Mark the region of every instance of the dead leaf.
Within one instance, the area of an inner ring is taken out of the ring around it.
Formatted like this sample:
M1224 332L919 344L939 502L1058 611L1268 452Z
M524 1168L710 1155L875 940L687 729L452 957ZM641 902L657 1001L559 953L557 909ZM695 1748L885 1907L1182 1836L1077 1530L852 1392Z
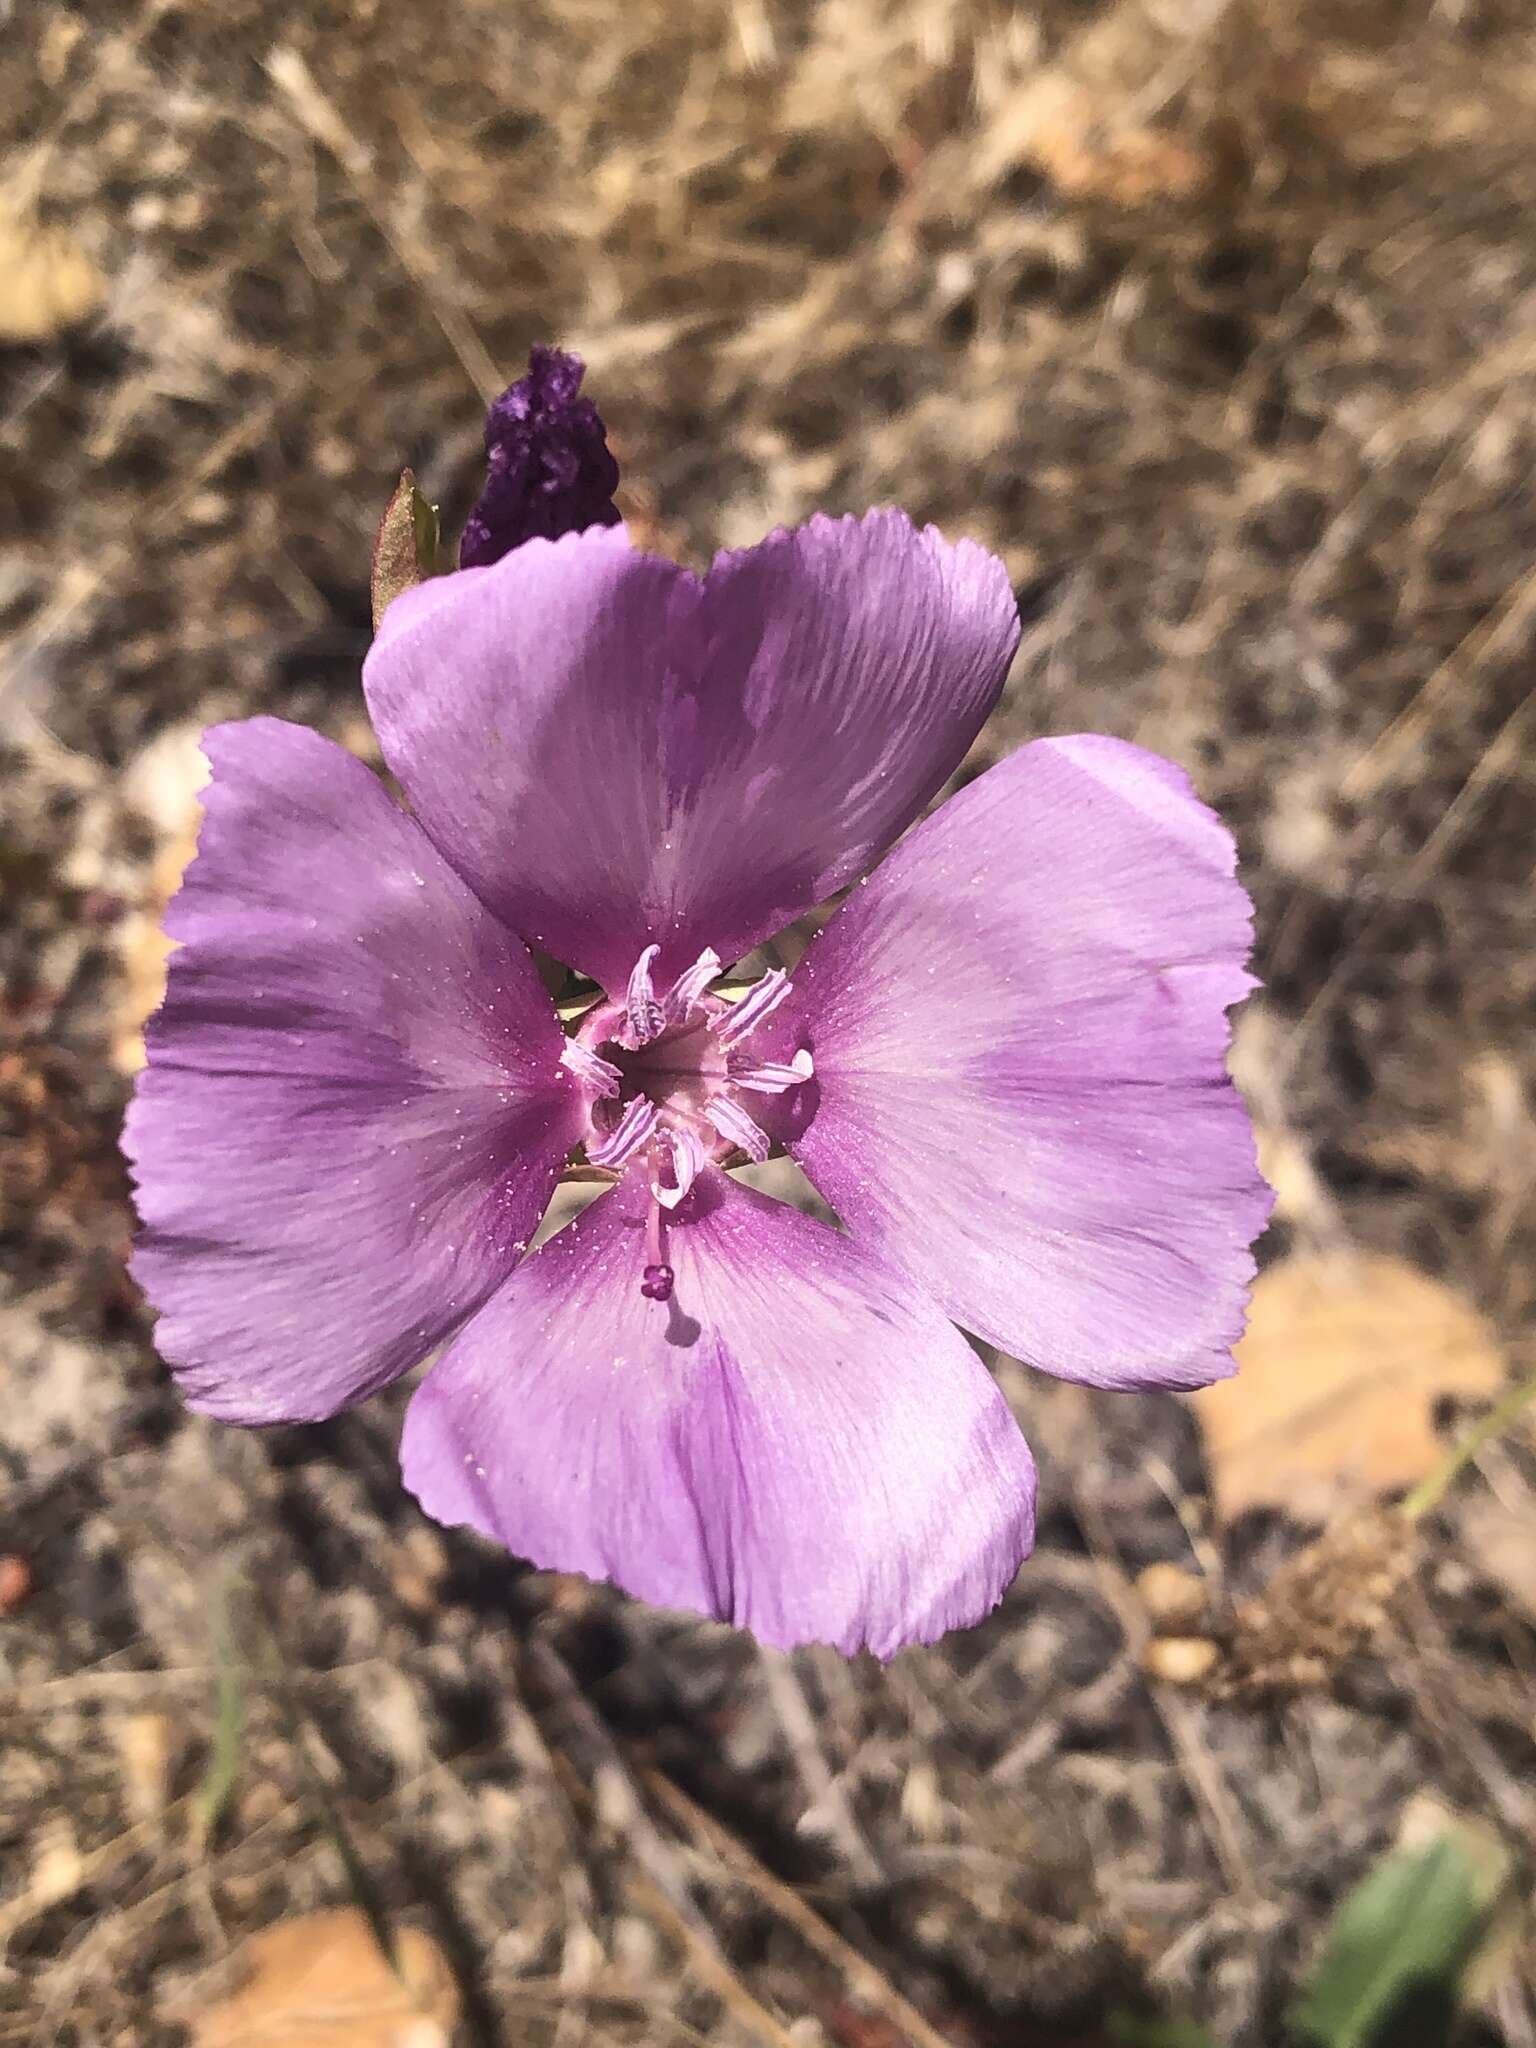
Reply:
M1065 196L1102 200L1126 208L1193 199L1217 184L1220 168L1213 150L1149 119L1142 110L1166 97L1158 82L1188 63L1190 29L1165 20L1168 10L1131 0L1105 11L1067 45L1056 62L1019 87L991 123L981 151L991 176L1024 162L1037 164Z
M202 812L199 795L210 773L195 729L181 726L153 741L130 766L125 777L125 794L156 828L161 842L142 902L119 925L117 939L124 969L112 1044L113 1063L125 1074L136 1074L145 1063L143 1028L164 997L171 944L161 928L166 909L195 853Z
M245 1942L240 1955L248 1973L239 1991L211 2005L193 2020L194 2048L448 2048L460 2007L453 1975L439 1946L418 1929L402 1928L396 1934L398 1973L389 1966L362 1911L346 1908L318 1912L275 1925Z
M1430 1472L1444 1453L1434 1426L1434 1406L1446 1396L1482 1401L1498 1392L1505 1380L1505 1362L1488 1323L1471 1304L1438 1282L1392 1257L1364 1256L1297 1256L1269 1268L1255 1286L1248 1328L1237 1350L1238 1376L1195 1395L1217 1506L1228 1518L1251 1506L1276 1506L1325 1520L1343 1501L1372 1499L1410 1485Z
M105 281L95 263L63 228L42 226L9 212L0 212L0 340L30 344L49 340L85 320L99 308L105 296Z
M1030 94L1021 96L1012 139L1018 158L1036 163L1066 196L1102 199L1130 209L1167 200L1187 200L1207 189L1215 177L1214 165L1208 154L1181 137L1153 126L1128 124L1091 90L1067 79L1046 79Z

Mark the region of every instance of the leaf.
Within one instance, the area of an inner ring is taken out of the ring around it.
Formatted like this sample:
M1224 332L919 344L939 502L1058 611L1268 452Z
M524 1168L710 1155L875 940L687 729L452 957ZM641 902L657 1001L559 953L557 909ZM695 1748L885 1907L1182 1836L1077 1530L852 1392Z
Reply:
M162 928L165 911L195 853L202 812L200 793L209 778L210 768L200 749L200 731L193 726L172 727L142 750L130 764L123 778L124 795L155 831L160 844L141 900L119 928L118 944L123 970L113 1025L112 1058L122 1072L133 1075L145 1064L143 1028L164 997L171 945Z
M205 1774L194 1800L195 1823L205 1843L218 1825L238 1785L244 1755L245 1691L234 1612L237 1584L227 1575L217 1593L214 1657L217 1677L214 1739Z
M207 2007L192 2022L194 2048L448 2048L459 2011L458 1990L443 1951L425 1933L412 1927L399 1930L396 1970L382 1954L365 1917L351 1908L312 1913L271 1927L243 1944L246 1978L234 1994Z
M1345 1501L1369 1499L1409 1486L1435 1467L1443 1453L1434 1425L1435 1406L1448 1396L1481 1401L1499 1391L1505 1380L1504 1359L1489 1325L1463 1297L1399 1260L1383 1256L1294 1256L1264 1271L1254 1289L1247 1331L1237 1349L1238 1375L1195 1395L1216 1501L1228 1518L1251 1506L1276 1506L1325 1520Z
M1214 2037L1195 2022L1171 2016L1147 2018L1116 2013L1109 2020L1109 2038L1121 2048L1217 2048Z
M1509 1875L1509 1858L1492 1832L1427 1803L1410 1813L1406 1844L1393 1852L1345 1898L1335 1917L1312 1985L1290 2021L1300 2039L1316 2048L1437 2048L1448 2039L1466 1972L1493 1925L1497 1905Z
M0 342L33 343L46 342L89 318L102 305L107 287L98 267L66 230L57 227L45 228L9 212L0 212Z
M420 494L413 471L407 468L403 472L381 520L373 551L371 578L372 621L376 632L388 606L393 599L437 572L440 535L437 509Z

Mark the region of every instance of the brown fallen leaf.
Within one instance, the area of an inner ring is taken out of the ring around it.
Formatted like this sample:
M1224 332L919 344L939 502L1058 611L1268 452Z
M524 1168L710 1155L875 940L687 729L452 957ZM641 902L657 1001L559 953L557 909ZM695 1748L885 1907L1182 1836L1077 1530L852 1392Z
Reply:
M353 1907L317 1912L275 1925L245 1942L240 1955L248 1974L238 1991L206 2008L191 2021L195 2048L448 2048L459 2013L459 1995L449 1966L439 1946L419 1929L401 1928L396 1935L398 1973L386 1960L363 1913Z
M193 728L177 728L151 743L131 766L126 782L130 798L156 830L160 842L143 899L121 923L116 937L123 968L112 1046L113 1063L125 1074L136 1074L145 1063L143 1028L164 997L171 944L161 928L166 909L195 853L202 814L199 794L210 773Z
M9 211L0 211L0 341L34 343L50 340L93 315L105 297L105 281L95 263L64 229L41 226Z
M1129 124L1090 88L1068 79L1047 78L1030 94L1021 96L1012 139L1019 159L1036 163L1066 196L1101 199L1128 209L1169 200L1186 200L1203 192L1214 181L1215 167L1209 154L1182 137L1149 125Z
M1247 1331L1237 1350L1238 1375L1195 1395L1217 1507L1228 1518L1252 1506L1284 1507L1305 1517L1327 1519L1343 1502L1372 1500L1423 1479L1444 1454L1433 1423L1436 1403L1449 1396L1484 1401L1504 1385L1506 1364L1489 1324L1470 1303L1432 1278L1389 1256L1295 1256L1266 1270L1255 1287Z
M1193 199L1218 184L1221 166L1207 142L1155 122L1145 110L1167 99L1162 81L1188 68L1195 45L1178 12L1139 0L1125 0L1099 13L1060 53L1058 60L1019 84L992 118L981 144L980 160L991 177L1024 162L1034 164L1068 197L1100 200L1125 208Z

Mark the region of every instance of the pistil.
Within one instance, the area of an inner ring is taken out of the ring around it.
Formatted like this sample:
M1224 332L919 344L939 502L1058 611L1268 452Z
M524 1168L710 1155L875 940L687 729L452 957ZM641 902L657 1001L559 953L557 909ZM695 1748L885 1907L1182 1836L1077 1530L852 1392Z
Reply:
M641 1292L645 1298L661 1302L670 1299L675 1281L674 1271L663 1257L661 1210L659 1202L653 1201L647 1218L645 1251L647 1263L643 1267Z
M722 968L718 954L709 948L660 995L652 977L660 946L651 943L635 962L621 1003L601 1003L583 1015L561 1058L590 1096L587 1162L616 1171L643 1153L650 1172L650 1197L640 1290L647 1300L670 1300L675 1275L663 1252L663 1220L683 1203L703 1166L741 1155L758 1164L770 1157L773 1142L738 1097L779 1095L813 1077L812 1055L803 1047L789 1061L753 1059L748 1041L791 992L788 974L773 968L733 1003L710 987Z

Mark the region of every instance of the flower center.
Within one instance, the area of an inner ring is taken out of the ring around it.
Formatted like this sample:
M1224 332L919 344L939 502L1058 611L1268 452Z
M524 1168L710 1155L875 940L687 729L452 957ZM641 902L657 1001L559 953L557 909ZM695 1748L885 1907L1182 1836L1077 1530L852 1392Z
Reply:
M630 977L623 1004L604 1002L584 1016L561 1057L588 1093L587 1159L594 1166L618 1170L643 1154L650 1174L652 1196L641 1290L648 1299L666 1301L672 1292L673 1273L664 1256L665 1215L682 1202L703 1164L741 1153L756 1163L767 1159L772 1143L740 1098L781 1093L812 1076L811 1054L802 1048L788 1065L754 1056L751 1038L789 993L789 977L775 968L733 1001L711 988L722 962L708 949L660 997L651 976L660 948L651 944L641 955Z

